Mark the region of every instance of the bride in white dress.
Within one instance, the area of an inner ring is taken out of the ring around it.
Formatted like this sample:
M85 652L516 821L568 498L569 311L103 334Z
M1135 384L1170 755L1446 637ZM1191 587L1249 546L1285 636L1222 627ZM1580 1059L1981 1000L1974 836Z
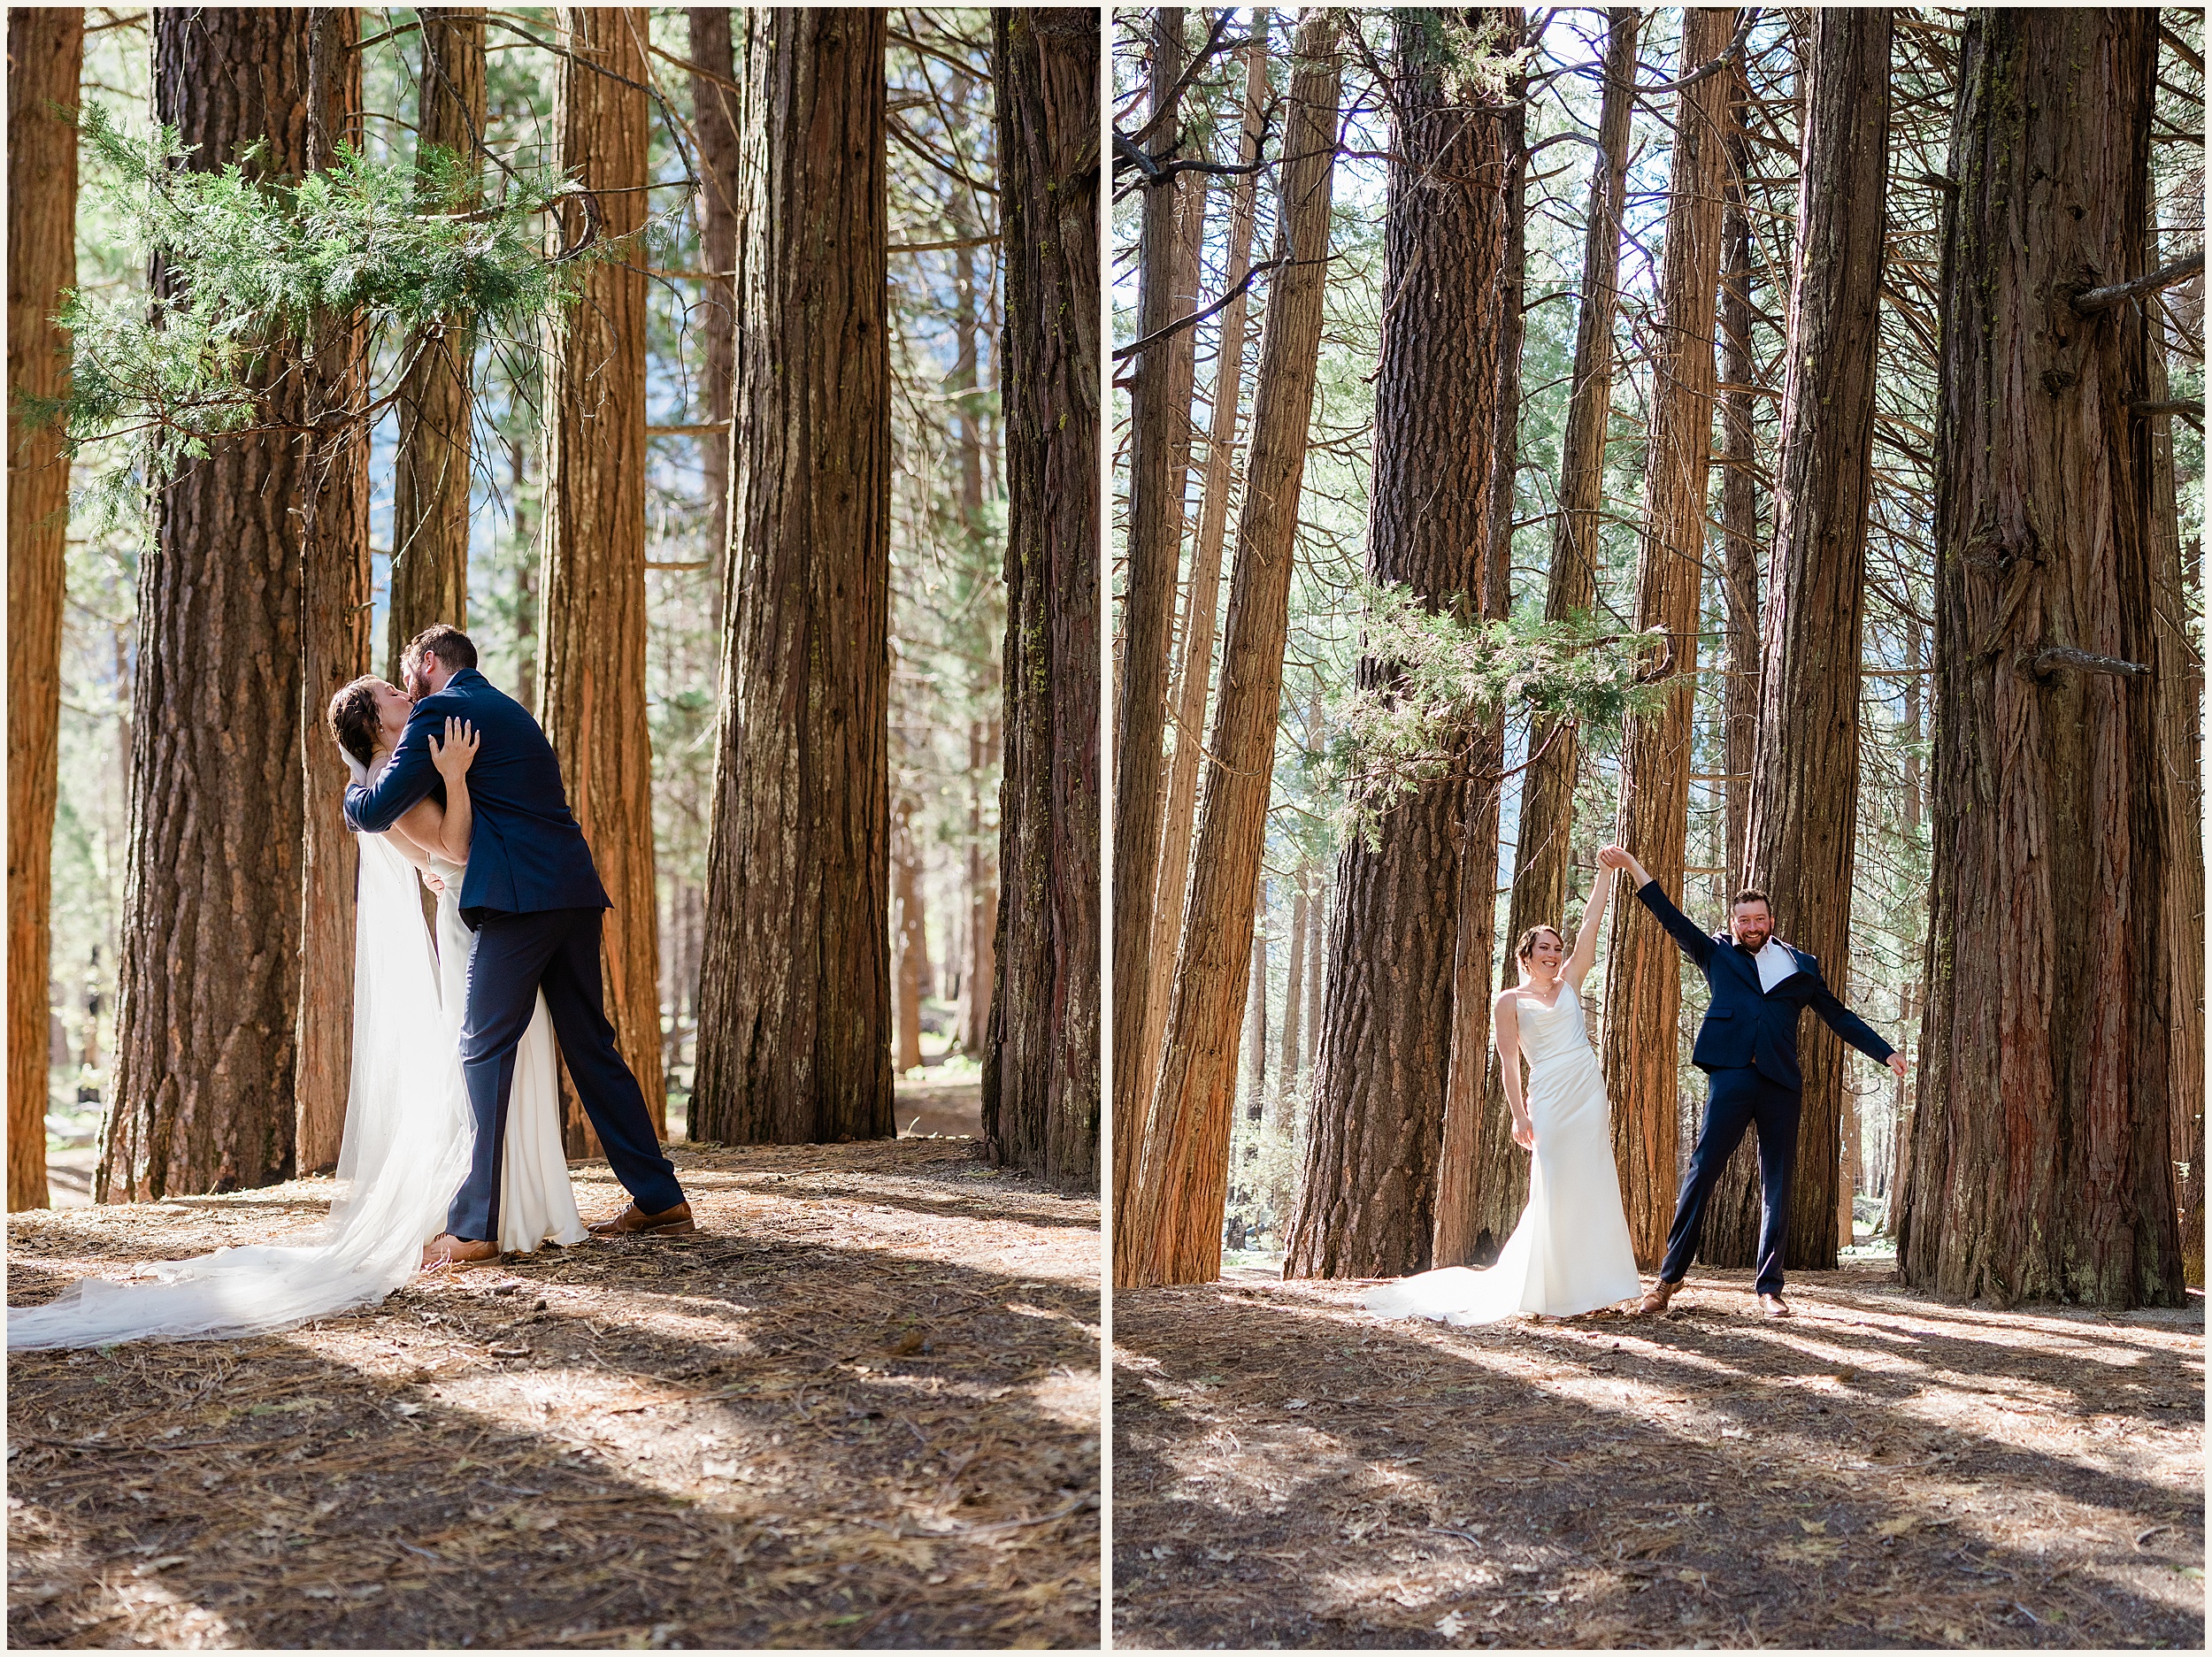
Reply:
M1609 1103L1599 1062L1590 1044L1578 991L1594 960L1597 934L1616 871L1601 870L1571 955L1556 931L1548 926L1532 927L1517 943L1521 982L1496 996L1493 1024L1517 1143L1534 1153L1527 1204L1511 1236L1489 1270L1449 1267L1425 1272L1369 1291L1360 1304L1385 1317L1418 1316L1455 1324L1489 1323L1524 1313L1564 1318L1632 1299L1641 1293L1610 1143ZM1525 1106L1519 1072L1523 1054L1531 1067Z
M474 1132L458 1057L471 936L457 909L472 821L465 776L477 748L474 733L455 720L436 761L448 794L444 809L426 800L386 835L359 835L351 1083L330 1218L295 1244L253 1244L141 1269L148 1281L81 1280L47 1305L8 1311L10 1350L103 1346L139 1339L222 1339L277 1331L378 1300L423 1266L425 1246L444 1230L448 1206L468 1169ZM542 998L518 1053L505 1133L499 1243L507 1253L584 1240L561 1140L555 1045ZM330 720L358 778L382 769L412 707L398 688L373 679L354 681L334 698ZM434 935L422 918L416 869L439 888Z

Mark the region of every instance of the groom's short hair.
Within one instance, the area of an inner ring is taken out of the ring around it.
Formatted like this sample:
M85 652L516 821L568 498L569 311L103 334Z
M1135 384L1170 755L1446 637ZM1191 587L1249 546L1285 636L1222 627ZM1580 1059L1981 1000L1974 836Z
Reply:
M1752 887L1746 887L1737 892L1732 901L1732 908L1754 902L1764 905L1771 911L1771 903L1766 892Z
M450 624L436 623L420 632L407 646L402 658L403 672L410 671L426 658L434 657L454 673L478 666L477 650L465 633Z

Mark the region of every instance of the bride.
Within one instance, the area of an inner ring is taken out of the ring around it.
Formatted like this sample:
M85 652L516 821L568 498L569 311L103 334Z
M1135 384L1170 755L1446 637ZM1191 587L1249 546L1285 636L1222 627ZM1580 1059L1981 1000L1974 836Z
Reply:
M148 1268L150 1283L85 1278L46 1305L8 1312L10 1350L103 1346L132 1340L224 1338L273 1331L377 1300L432 1260L425 1246L444 1231L448 1203L467 1171L474 1133L458 1056L471 936L457 907L472 826L466 779L479 740L464 721L449 720L445 743L432 744L447 803L426 798L385 835L359 835L351 1078L335 1195L327 1222L294 1245L249 1245ZM562 1146L556 1048L542 996L518 1055L503 1143L499 1246L508 1253L584 1240ZM403 692L380 679L362 678L337 692L327 721L358 781L380 772L404 730L411 705ZM416 870L438 894L434 930L425 925Z
M1363 1296L1363 1307L1386 1317L1419 1316L1462 1325L1495 1322L1520 1314L1569 1317L1635 1297L1641 1292L1610 1145L1608 1101L1598 1061L1589 1043L1578 991L1594 960L1597 938L1615 871L1609 866L1600 871L1571 955L1551 926L1532 927L1517 942L1520 983L1496 996L1493 1023L1516 1143L1534 1153L1527 1203L1512 1235L1490 1269L1442 1268L1385 1285ZM1524 1052L1531 1067L1525 1105L1519 1068Z

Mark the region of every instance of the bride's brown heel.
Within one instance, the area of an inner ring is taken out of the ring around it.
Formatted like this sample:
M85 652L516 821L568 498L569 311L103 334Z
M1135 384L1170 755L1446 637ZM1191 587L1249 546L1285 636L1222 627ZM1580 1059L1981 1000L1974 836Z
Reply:
M1637 1316L1653 1316L1663 1314L1667 1310L1672 1297L1680 1285L1679 1282L1669 1283L1663 1279L1655 1283L1652 1288L1647 1291L1637 1303L1633 1313Z

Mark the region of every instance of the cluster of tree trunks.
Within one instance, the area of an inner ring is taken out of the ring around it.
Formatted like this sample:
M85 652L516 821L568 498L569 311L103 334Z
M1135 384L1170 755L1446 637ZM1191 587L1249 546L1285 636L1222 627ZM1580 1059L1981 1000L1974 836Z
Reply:
M1904 1279L1948 1295L2085 1300L2123 1306L2183 1302L2172 1157L2176 978L2142 940L2162 923L2177 858L2162 754L2150 427L2129 406L2148 396L2148 325L2138 303L2079 311L2069 299L2147 272L2148 158L2158 37L2154 12L2116 10L1997 11L1970 15L1962 38L1951 173L1956 189L1946 239L1938 471L1934 872L1921 1083L1899 1251Z
M45 1124L49 1067L51 850L58 802L60 667L69 474L58 429L32 430L23 399L60 397L67 382L67 339L50 320L77 279L74 239L53 228L75 222L78 180L76 133L64 112L77 106L86 14L74 8L14 8L8 14L8 491L7 982L8 1208L48 1207Z
M1406 584L1432 609L1494 614L1509 545L1509 510L1502 519L1494 500L1500 452L1514 449L1506 364L1518 370L1518 282L1511 229L1519 173L1510 88L1488 96L1471 76L1448 74L1443 14L1405 12L1395 22L1394 132L1385 233L1386 275L1366 568L1373 581ZM1374 843L1352 840L1337 856L1338 912L1329 947L1322 1045L1299 1204L1289 1233L1286 1270L1299 1276L1390 1275L1428 1266L1443 1196L1457 1199L1448 1235L1463 1242L1464 1185L1449 1185L1442 1152L1464 963L1479 1003L1489 979L1491 894L1495 883L1494 732L1469 733L1463 780L1428 782L1380 819ZM1480 1100L1482 1034L1462 1034L1463 1125L1449 1176L1463 1177L1476 1139L1465 1107ZM1399 671L1392 662L1363 656L1356 671L1362 687L1386 687ZM1511 32L1520 19L1517 10L1476 12L1477 20Z
M1265 314L1248 466L1235 542L1219 696L1207 749L1217 763L1205 770L1195 859L1156 1082L1143 1109L1127 1109L1117 1081L1115 1281L1127 1285L1205 1281L1217 1275L1238 1055L1279 702L1299 497L1317 370L1342 64L1336 15L1310 12L1294 38L1279 174L1281 243L1289 259L1273 275ZM1154 871L1123 869L1117 833L1117 906L1140 911ZM1117 990L1117 1055L1125 1015ZM1150 763L1157 775L1157 727Z

